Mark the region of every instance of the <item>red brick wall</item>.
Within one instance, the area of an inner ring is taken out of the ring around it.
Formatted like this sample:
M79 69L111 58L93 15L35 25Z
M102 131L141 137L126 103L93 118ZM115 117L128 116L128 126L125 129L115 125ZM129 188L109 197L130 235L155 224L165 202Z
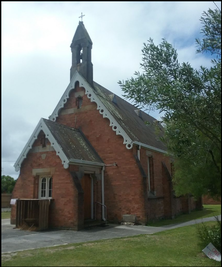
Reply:
M173 200L172 196L172 188L169 182L163 175L162 166L163 161L170 172L171 169L170 159L161 153L151 151L153 156L154 174L155 177L154 184L157 199L148 199L147 192L147 181L143 178L134 158L137 153L135 146L132 150L127 150L123 142L123 138L119 136L111 129L109 119L104 119L98 111L96 103L91 103L85 94L83 97L83 103L81 109L77 109L76 105L75 94L76 91L84 91L84 88L79 88L75 91L72 91L68 100L56 121L72 127L80 128L83 132L106 164L110 164L116 162L118 166L106 167L105 176L105 203L107 206L109 215L108 220L121 221L123 214L135 214L140 222L145 222L148 218L168 216L169 217L180 212L182 208L181 207L180 199ZM147 149L141 148L141 164L147 175L147 157L146 153Z
M122 221L122 214L135 214L139 220L145 220L145 209L143 185L143 180L133 155L133 151L126 149L126 147L123 143L123 138L115 133L109 125L110 123L108 119L104 119L97 109L97 105L89 100L86 95L84 95L81 109L76 109L74 114L64 114L64 110L57 119L57 122L65 124L71 127L77 126L76 127L81 129L105 163L110 164L115 162L119 165L117 166L106 167L105 174L105 204L107 205L108 215L108 220L113 221ZM74 98L74 92L72 92L63 110L70 108L76 108L76 102Z
M137 220L144 223L148 220L170 216L180 210L180 202L176 203L172 202L172 189L170 184L163 172L162 163L164 161L169 171L170 169L170 162L168 158L162 154L157 152L152 152L153 157L154 175L154 185L156 193L156 198L152 199L148 198L147 191L147 181L142 175L134 157L136 154L136 148L128 150L123 143L123 138L115 133L109 125L110 123L108 119L104 119L97 109L97 105L89 100L85 94L83 97L83 103L81 108L77 109L76 105L75 92L72 91L68 100L64 107L60 112L57 122L73 127L80 128L103 160L105 164L117 163L117 166L107 166L105 170L105 178L104 182L105 194L105 203L107 207L109 221L121 222L123 214L132 214L137 216ZM29 153L23 163L21 168L20 175L13 192L13 198L34 198L38 197L38 177L34 177L32 173L32 169L47 168L55 168L52 183L52 196L53 200L50 209L50 218L49 223L51 227L79 229L83 220L83 193L78 188L79 180L72 176L70 172L77 171L78 167L70 166L69 170L64 169L60 159L53 150L47 152ZM95 201L101 202L101 181L95 181ZM147 160L146 149L141 148L141 164L147 175ZM15 206L13 206L12 213L12 221L15 220ZM41 145L40 136L33 146ZM82 91L79 87L76 91ZM44 153L46 157L42 157Z
M206 195L202 197L202 203L206 205L218 205L216 204L221 205L221 198L218 200L212 198Z
M54 199L50 208L50 216L49 225L52 227L75 228L77 227L76 212L76 200L77 194L76 189L74 185L72 177L69 170L64 169L60 159L53 150L48 152L28 153L27 157L23 162L21 168L19 177L13 191L13 198L38 198L38 181L39 177L34 177L32 171L34 169L49 168L53 168L55 169L54 173L52 177L52 198ZM16 205L12 205L11 222L15 224L16 209ZM40 139L39 139L34 143L34 147L39 145ZM42 158L42 154L46 154L46 158Z
M174 201L173 203L173 196L172 187L170 182L168 178L165 174L163 170L162 162L164 163L169 171L171 170L170 159L166 156L164 154L143 148L141 148L140 153L140 160L143 168L147 176L148 173L148 162L147 158L148 158L147 152L152 154L153 160L153 165L154 185L154 189L156 192L155 198L148 197L148 195L145 196L148 202L146 206L146 211L147 221L154 220L160 218L169 217L171 218L178 208L174 206L178 204ZM148 182L146 178L146 193L147 195L148 189Z

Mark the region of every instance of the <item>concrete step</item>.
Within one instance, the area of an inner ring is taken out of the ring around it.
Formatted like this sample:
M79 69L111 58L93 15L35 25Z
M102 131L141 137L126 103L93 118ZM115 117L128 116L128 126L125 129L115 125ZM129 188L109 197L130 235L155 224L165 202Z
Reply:
M98 226L106 226L107 224L107 222L106 221L98 220L85 220L84 223L84 228L90 228Z

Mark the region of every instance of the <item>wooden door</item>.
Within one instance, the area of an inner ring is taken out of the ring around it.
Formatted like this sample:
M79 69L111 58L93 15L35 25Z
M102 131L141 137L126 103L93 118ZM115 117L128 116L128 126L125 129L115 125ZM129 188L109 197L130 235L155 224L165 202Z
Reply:
M89 219L91 219L91 179L90 175L85 174L82 178L81 180L81 184L84 192L84 220Z

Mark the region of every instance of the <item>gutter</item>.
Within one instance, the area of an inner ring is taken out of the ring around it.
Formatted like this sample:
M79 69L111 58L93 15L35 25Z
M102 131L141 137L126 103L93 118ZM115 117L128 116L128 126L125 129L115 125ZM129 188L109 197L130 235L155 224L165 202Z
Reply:
M69 164L76 164L80 165L78 164L85 165L96 166L100 166L102 167L106 165L103 163L98 162L94 162L90 161L82 160L72 158L69 160Z
M169 153L165 150L159 149L155 147L136 141L133 141L132 144L133 146L133 144L146 148L156 151L161 153L165 154Z

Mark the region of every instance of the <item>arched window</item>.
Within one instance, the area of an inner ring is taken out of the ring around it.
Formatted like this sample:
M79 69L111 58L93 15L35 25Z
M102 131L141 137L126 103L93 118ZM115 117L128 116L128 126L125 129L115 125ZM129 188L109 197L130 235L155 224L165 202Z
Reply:
M50 177L40 177L39 190L39 198L51 198L52 196L52 178Z
M80 45L78 45L78 47L76 51L77 51L77 64L81 64L82 63L83 51L83 47Z

